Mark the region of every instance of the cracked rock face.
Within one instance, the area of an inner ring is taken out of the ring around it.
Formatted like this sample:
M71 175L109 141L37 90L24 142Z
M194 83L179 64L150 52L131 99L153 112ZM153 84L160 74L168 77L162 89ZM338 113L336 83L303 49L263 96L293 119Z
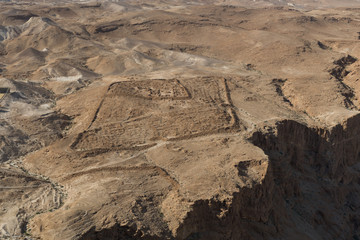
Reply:
M239 1L225 1L230 5L222 5L215 1L202 1L201 5L179 1L150 3L126 2L79 3L69 2L65 6L58 3L16 4L0 3L0 87L11 89L0 103L0 238L19 239L228 239L360 239L360 164L359 64L358 13L357 8L331 9L310 9L315 3L310 1L305 5L295 2L285 7L276 2L252 3L253 8L241 7Z

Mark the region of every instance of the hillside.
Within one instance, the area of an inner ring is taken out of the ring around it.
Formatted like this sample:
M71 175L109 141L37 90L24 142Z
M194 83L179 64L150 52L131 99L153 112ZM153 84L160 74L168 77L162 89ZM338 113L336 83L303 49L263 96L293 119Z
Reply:
M360 60L360 5L355 1L253 1L130 1L92 2L20 1L0 2L0 88L11 89L0 103L0 239L207 239L320 239L360 239Z

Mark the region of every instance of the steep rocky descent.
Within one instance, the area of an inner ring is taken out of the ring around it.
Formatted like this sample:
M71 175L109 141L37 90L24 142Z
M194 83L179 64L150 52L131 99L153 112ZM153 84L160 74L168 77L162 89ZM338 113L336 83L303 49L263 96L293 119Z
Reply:
M360 219L360 213L359 202L360 194L358 186L360 168L358 163L359 157L359 127L360 115L356 115L330 129L323 129L316 127L310 127L298 122L286 120L277 123L269 132L263 131L255 132L250 139L255 145L261 147L269 157L274 185L272 198L276 200L270 215L278 236L294 239L357 239L360 235L359 223ZM266 236L265 239L271 239L271 236ZM294 229L292 233L287 229Z

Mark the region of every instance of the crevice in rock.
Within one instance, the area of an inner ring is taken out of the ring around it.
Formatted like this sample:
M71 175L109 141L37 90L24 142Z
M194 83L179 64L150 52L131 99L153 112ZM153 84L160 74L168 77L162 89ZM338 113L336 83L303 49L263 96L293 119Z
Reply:
M292 107L293 105L291 101L284 95L283 91L283 87L285 83L288 80L286 79L274 79L273 78L272 83L275 87L275 89L278 95L283 98L283 101L287 103Z
M317 43L320 48L324 50L328 50L331 49L331 48L320 41L317 41Z
M357 109L356 105L353 102L355 95L354 90L344 82L344 78L351 72L346 70L346 67L352 64L357 61L357 59L350 55L346 55L348 56L339 59L333 62L336 66L333 68L329 70L330 75L334 77L337 81L338 82L341 89L341 95L344 96L344 106L350 109Z

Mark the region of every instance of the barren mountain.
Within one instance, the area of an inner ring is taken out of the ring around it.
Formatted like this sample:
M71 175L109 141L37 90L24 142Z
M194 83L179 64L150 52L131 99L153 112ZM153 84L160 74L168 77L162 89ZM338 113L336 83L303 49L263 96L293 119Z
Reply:
M355 1L231 1L146 1L88 1L0 1L0 239L82 239L266 239L319 239L360 239L360 32L360 5Z

